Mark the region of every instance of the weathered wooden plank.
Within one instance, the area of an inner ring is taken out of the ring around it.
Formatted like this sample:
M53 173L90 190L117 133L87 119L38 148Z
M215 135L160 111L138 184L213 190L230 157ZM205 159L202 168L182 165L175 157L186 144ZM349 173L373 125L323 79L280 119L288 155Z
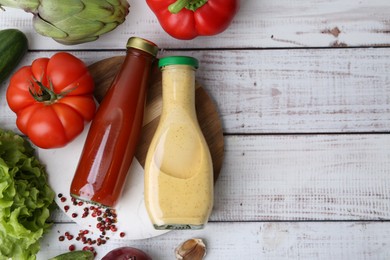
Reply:
M363 1L348 0L312 1L294 1L282 0L278 1L250 0L241 0L241 8L228 30L216 37L203 37L188 41L176 40L164 32L145 1L130 0L130 12L125 22L114 31L103 36L101 40L90 43L73 46L66 46L56 43L51 39L38 35L32 28L32 15L16 9L6 8L5 12L0 12L0 22L1 28L18 27L27 34L30 40L30 48L34 50L51 49L114 49L123 48L128 38L135 35L147 38L155 42L162 48L231 48L304 47L313 46L317 47L344 46L390 46L389 19L390 7L387 0Z
M97 259L99 259L112 249L124 246L132 246L145 251L154 259L163 260L174 259L174 248L187 239L197 237L203 238L207 246L207 254L205 259L245 259L249 260L268 259L309 259L332 259L381 260L390 258L390 252L388 246L390 242L390 222L383 222L327 222L323 223L309 222L286 223L280 222L259 223L253 222L239 223L209 223L203 231L173 231L158 237L139 241L123 241L111 239L103 246L95 247L98 252ZM82 243L75 241L56 242L60 234L64 234L67 231L77 235L79 227L74 224L56 224L50 233L46 234L41 244L42 249L38 256L37 260L43 260L68 251L69 244L74 244L79 250L83 247Z
M158 55L163 56L175 54L194 56L200 60L201 65L197 73L198 80L205 88L216 102L223 122L223 128L226 133L318 133L341 132L387 132L390 128L390 48L354 48L352 49L321 49L249 50L234 51L228 50L178 51L163 51ZM5 97L6 81L0 89L0 124L8 128L14 127L14 116L6 106ZM123 55L124 51L94 52L77 51L72 52L89 64L108 57ZM54 52L29 52L21 64L30 64L33 59L42 56L51 56Z
M299 50L246 51L197 52L193 54L200 58L202 66L198 74L198 78L214 97L220 109L226 132L231 133L269 133L346 132L373 131L377 132L386 131L390 128L390 78L388 74L389 68L390 49L381 49Z
M215 198L215 206L212 216L213 221L298 220L373 220L390 219L390 134L386 135L311 135L253 136L226 136L225 141L225 157L222 171L216 185Z
M386 135L301 135L225 136L225 155L223 167L215 188L214 208L211 217L211 221L267 221L338 220L390 220L390 134ZM68 217L58 212L52 218L57 222L70 222Z

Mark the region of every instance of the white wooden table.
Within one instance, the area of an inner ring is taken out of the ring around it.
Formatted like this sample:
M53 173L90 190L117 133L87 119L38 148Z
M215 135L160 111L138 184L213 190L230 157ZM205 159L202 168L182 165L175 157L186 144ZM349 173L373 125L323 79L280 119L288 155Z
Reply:
M60 50L69 51L90 64L102 59L123 54L126 41L131 36L144 37L158 44L161 49L159 56L175 54L194 56L200 60L201 66L197 73L198 79L215 101L220 112L225 136L225 157L222 171L215 189L215 206L209 223L203 231L175 231L145 240L111 240L104 246L97 247L98 259L112 249L122 246L134 246L147 252L155 259L174 259L173 250L178 244L191 237L202 237L208 246L208 259L390 259L390 2L386 0L273 1L257 0L242 0L240 11L227 31L215 37L206 37L184 42L172 38L165 33L144 1L130 0L131 9L125 23L112 32L91 43L72 46L64 46L34 32L31 25L31 15L19 10L7 8L6 12L0 12L0 28L18 28L26 33L30 42L29 51L20 65L29 64L37 57L50 56ZM44 237L38 259L44 259L67 251L70 244L58 242L58 234L67 231L77 232L80 228L62 213L58 211L54 217L56 223L51 232ZM14 122L15 117L4 104L6 83L1 86L1 127L16 130Z

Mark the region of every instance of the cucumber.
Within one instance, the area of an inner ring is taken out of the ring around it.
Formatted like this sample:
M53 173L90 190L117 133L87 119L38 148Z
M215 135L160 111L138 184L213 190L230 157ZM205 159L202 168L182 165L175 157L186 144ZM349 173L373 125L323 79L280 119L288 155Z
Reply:
M85 251L77 250L79 251L74 251L62 254L48 260L93 260L94 258L94 253L90 251Z
M0 31L0 84L7 78L16 67L26 53L28 49L28 39L24 33L17 29L5 29Z

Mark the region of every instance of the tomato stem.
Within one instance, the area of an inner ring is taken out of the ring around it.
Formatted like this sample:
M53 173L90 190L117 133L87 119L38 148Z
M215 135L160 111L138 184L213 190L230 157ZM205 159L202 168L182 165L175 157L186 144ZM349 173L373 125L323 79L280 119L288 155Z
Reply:
M33 83L32 81L29 90L30 93L36 101L40 102L53 103L65 96L77 88L77 85L74 87L58 94L54 91L53 86L53 85L50 79L48 80L49 82L49 88L45 86L42 82L33 77ZM34 82L40 87L37 91L35 87L34 86Z
M51 103L55 101L57 98L57 94L53 91L52 86L52 84L49 80L50 84L50 89L47 87L41 82L34 78L33 79L33 83L32 81L29 90L30 93L36 101L41 102L47 102ZM34 88L34 82L38 85L39 86L39 90L36 90L36 88Z
M195 11L202 6L207 3L208 0L178 0L172 4L168 6L168 9L171 13L176 14L180 12L183 8L185 8L192 11Z

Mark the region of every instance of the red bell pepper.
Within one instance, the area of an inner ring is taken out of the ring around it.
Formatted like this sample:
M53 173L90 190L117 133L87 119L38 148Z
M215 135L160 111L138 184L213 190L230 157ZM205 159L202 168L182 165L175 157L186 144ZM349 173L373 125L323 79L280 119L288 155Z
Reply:
M186 40L192 39L198 36L205 36L214 35L223 32L228 27L239 8L239 0L146 0L147 3L156 16L164 30L174 38Z

